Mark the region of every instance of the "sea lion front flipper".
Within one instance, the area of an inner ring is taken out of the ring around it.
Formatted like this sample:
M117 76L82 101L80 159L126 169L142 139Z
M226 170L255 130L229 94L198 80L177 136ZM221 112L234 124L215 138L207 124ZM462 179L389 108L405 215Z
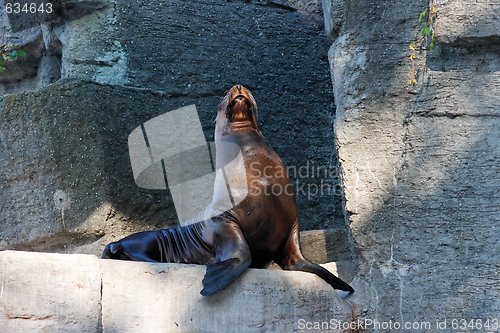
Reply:
M324 268L316 264L311 262L303 256L300 248L299 229L297 219L293 226L286 244L282 255L274 261L284 270L301 271L312 273L318 276L331 285L333 288L353 293L354 289L348 284Z
M207 265L206 273L203 282L204 287L200 293L204 296L210 296L223 290L238 278L251 264L251 254L247 243L239 226L236 222L225 221L216 224L214 235L214 246L216 261L215 263Z

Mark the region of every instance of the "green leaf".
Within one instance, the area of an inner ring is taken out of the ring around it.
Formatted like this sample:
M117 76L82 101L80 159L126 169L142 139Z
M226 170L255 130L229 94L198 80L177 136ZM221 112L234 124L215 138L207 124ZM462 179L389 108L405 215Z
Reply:
M420 30L419 35L424 37L425 36L429 36L431 34L431 30L429 26L425 26Z
M432 51L435 47L435 35L434 30L431 35L431 40L429 50L431 53Z
M22 50L17 50L19 51L15 51L17 52L17 56L21 57L25 57L26 56L26 52Z
M425 9L425 10L421 12L419 16L418 22L419 26L423 21L424 20L427 13L427 9Z

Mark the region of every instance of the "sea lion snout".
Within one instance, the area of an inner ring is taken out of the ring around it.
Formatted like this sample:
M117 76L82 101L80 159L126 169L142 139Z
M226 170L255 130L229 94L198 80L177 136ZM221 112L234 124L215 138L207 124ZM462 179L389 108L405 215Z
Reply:
M226 122L223 126L221 122L222 128L233 129L251 128L258 129L256 118L257 107L254 98L249 90L245 87L241 85L234 85L228 92L219 105L219 109L225 116Z
M230 89L228 93L229 97L229 104L231 108L243 106L246 106L247 109L250 109L251 107L253 97L248 89L240 85L235 85Z
M250 118L251 116L250 111L251 113L251 104L250 100L246 97L242 95L236 95L238 96L234 97L230 104L230 106L228 114L231 113L231 117L230 120L235 115L239 116L239 118ZM243 120L245 119L241 119L239 120Z
M249 90L245 87L241 85L234 85L228 92L227 96L230 102L234 101L236 99L246 99L250 101L253 98Z

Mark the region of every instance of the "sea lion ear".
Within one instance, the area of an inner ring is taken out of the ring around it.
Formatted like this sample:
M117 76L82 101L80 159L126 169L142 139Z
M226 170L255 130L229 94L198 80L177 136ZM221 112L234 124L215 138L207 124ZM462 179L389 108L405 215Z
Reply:
M225 112L229 106L228 104L229 100L230 92L228 92L220 101L218 105L218 111L223 111Z
M252 107L254 112L255 112L256 117L258 113L258 108L255 102L253 101Z

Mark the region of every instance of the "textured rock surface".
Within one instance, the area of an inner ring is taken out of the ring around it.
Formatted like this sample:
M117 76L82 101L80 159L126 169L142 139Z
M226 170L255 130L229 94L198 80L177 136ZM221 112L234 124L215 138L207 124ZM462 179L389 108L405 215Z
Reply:
M301 247L305 256L309 259L317 263L324 263L338 261L352 260L351 248L345 236L344 230L340 229L335 230L329 229L327 230L323 230L303 231L300 235Z
M341 23L340 33L329 51L337 110L335 125L335 137L339 155L347 218L351 231L353 248L359 255L359 270L354 287L359 289L356 297L362 317L385 321L412 322L451 319L499 318L500 282L498 278L500 245L498 241L500 209L499 183L500 127L500 61L498 55L498 2L478 1L472 5L464 1L439 2L437 49L430 55L421 54L417 64L419 70L418 83L415 87L407 87L408 45L415 36L419 2L332 1L330 6L343 8L344 18L331 18ZM452 332L449 325L444 332Z
M442 14L439 18L439 32L437 36L437 41L445 43L459 45L465 47L476 47L485 44L486 48L497 47L500 40L499 34L500 28L500 21L499 4L497 1L483 0L478 0L472 4L465 1L438 1L439 10Z
M0 93L41 88L62 76L62 82L48 88L4 97L0 102L2 123L0 127L0 181L2 185L0 219L0 247L22 242L18 249L65 251L56 244L68 243L68 248L90 243L105 233L115 237L132 230L169 225L175 221L173 205L162 198L169 193L142 190L134 185L129 166L126 139L131 130L144 121L162 113L196 103L207 142L213 140L213 119L219 99L233 83L243 83L253 90L260 107L259 122L268 140L291 168L298 194L297 198L302 230L342 227L341 198L335 166L332 128L334 108L329 78L327 56L328 43L322 33L323 27L319 2L314 0L300 1L209 1L201 2L169 1L168 6L145 2L114 1L60 2L66 6L83 6L81 10L67 9L61 19L44 23L26 30L17 31L3 12L0 18L3 42L12 42L22 48L32 45L38 49L27 48L28 57L12 63L0 77ZM123 86L146 88L163 93L123 88ZM57 239L42 238L55 233ZM74 79L85 81L67 83Z
M178 108L178 101L169 94L81 81L64 81L42 90L14 95L7 95L0 99L0 179L2 208L0 212L0 248L71 252L76 251L98 254L106 242L123 236L133 231L170 226L177 221L171 199L165 191L142 190L134 184L128 153L127 136L136 127L145 121L168 110ZM196 97L184 97L185 104L196 103ZM319 214L314 221L322 223L323 214ZM342 228L336 228L337 232L342 232Z
M205 267L196 265L154 264L106 260L101 260L89 255L70 255L4 251L0 255L0 286L0 327L6 332L150 332L235 332L294 332L300 329L299 320L310 322L328 322L333 319L348 323L352 318L351 306L339 297L333 289L316 276L308 273L250 269L237 281L226 290L208 299L200 295ZM341 332L335 329L330 332Z
M168 106L168 96L149 91L100 85L88 82L64 82L39 91L17 95L6 95L0 102L0 182L1 186L0 237L2 247L52 251L64 251L65 245L70 250L80 245L93 242L105 234L111 237L135 230L169 225L176 221L175 211L165 192L140 190L134 183L128 154L127 137L132 130L151 117L162 113Z
M113 11L113 1L99 0L59 0L48 2L37 1L39 13L26 12L21 9L20 13L15 13L15 1L9 0L0 0L0 8L5 9L0 12L0 45L5 45L25 51L27 56L6 64L7 70L0 74L0 94L22 91L44 87L63 77L70 77L71 69L76 63L82 67L86 64L85 58L91 58L88 62L106 67L111 68L115 73L114 80L121 80L117 67L124 63L115 58L116 65L107 59L112 52L106 51L115 47L113 39L104 44L103 39L93 37L99 34L110 36L113 31L114 16ZM13 11L9 14L6 8L7 4L13 5ZM51 8L52 13L44 12ZM22 4L30 2L16 2ZM83 70L89 71L84 66Z

